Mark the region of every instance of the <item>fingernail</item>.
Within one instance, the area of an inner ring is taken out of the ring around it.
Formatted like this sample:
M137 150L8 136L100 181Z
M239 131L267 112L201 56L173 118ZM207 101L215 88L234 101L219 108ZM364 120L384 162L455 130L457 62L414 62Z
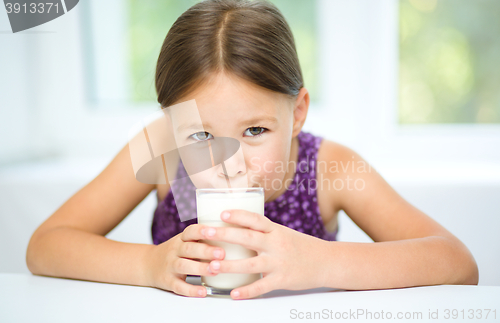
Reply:
M215 230L214 228L209 228L208 230L207 228L206 235L209 236L214 236L216 231Z
M220 263L217 261L213 261L212 264L213 268L216 270L220 269Z
M219 258L221 255L221 251L219 249L215 249L217 250L214 250L213 254L215 258Z
M201 231L201 234L204 235L205 235L205 229L204 227Z
M235 297L235 298L240 296L240 292L238 291L233 291L232 294L233 292L233 297Z
M226 220L229 219L230 215L230 213L226 211L224 212L223 212L221 216L222 218L222 219Z
M198 295L201 296L203 296L203 292L200 288L198 291Z
M207 268L207 270L209 273L213 273L210 268L210 264Z

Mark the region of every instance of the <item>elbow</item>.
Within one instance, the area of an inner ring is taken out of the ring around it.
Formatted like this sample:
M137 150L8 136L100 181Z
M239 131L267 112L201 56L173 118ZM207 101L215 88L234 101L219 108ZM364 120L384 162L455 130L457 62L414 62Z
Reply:
M27 267L29 271L33 274L37 274L39 273L39 269L37 268L36 253L36 244L37 246L35 234L34 233L30 240L26 251L26 259L25 257Z
M32 273L35 274L35 263L33 254L33 250L31 239L26 252L26 257L25 259L28 270Z
M479 279L479 272L477 264L474 258L470 254L469 260L467 266L468 269L465 271L464 278L463 282L460 284L467 285L478 285Z
M472 254L465 245L461 244L462 246L462 251L460 254L458 265L462 270L456 270L462 273L461 278L457 284L466 285L478 285L479 279L479 272L477 264Z
M450 266L452 273L452 278L450 282L451 284L462 285L478 285L479 279L479 272L477 264L472 254L466 246L459 240L455 238L454 241L451 241L451 253L453 256L451 257L453 266Z

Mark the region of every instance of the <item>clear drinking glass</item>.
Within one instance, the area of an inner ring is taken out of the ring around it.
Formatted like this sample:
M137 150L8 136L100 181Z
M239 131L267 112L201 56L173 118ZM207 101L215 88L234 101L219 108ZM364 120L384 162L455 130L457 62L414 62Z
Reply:
M232 209L240 209L264 215L264 188L238 188L228 189L197 189L196 193L197 215L198 223L214 227L242 227L221 221L220 214L225 210ZM246 274L236 273L220 273L215 276L201 276L202 285L206 287L208 295L229 296L232 289L247 285L261 278L261 273ZM210 240L200 240L204 243L225 249L225 256L224 260L229 260L244 259L257 256L256 251L247 249L241 245L218 241Z

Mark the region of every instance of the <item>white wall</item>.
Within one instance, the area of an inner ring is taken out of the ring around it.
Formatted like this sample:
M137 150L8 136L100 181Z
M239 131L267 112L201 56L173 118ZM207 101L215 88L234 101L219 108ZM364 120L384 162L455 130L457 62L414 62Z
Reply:
M31 64L29 59L30 53L33 49L32 42L32 35L28 34L23 37L18 37L4 32L0 34L0 139L0 163L7 158L11 160L18 160L29 157L33 154L33 144L31 137L33 130L36 126L34 110L32 106L33 101L30 95L33 91L35 85L30 77ZM6 31L10 30L10 26L5 9L0 11L0 31Z

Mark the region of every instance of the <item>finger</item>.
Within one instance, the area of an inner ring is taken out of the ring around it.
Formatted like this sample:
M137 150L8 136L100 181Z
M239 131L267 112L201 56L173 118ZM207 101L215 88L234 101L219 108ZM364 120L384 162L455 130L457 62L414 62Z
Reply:
M257 273L268 272L268 265L262 256L256 256L251 258L232 260L225 260L221 261L215 260L210 262L210 271L216 273Z
M207 295L205 287L201 286L192 285L187 283L183 280L176 278L174 279L172 286L172 291L177 294L185 296L194 297L204 297Z
M267 276L254 282L248 285L231 290L231 297L234 299L244 299L253 298L271 291L275 289L273 286L272 280Z
M221 213L221 219L226 222L239 225L245 227L258 231L266 233L273 231L274 223L263 215L257 213L251 212L245 210L233 209L230 210L226 210Z
M187 275L213 276L217 274L210 271L209 263L205 262L201 262L189 259L183 258L176 258L172 264L174 272L178 274Z
M197 224L192 224L190 225L184 229L180 236L181 240L185 241L186 242L193 241L197 241L204 238L202 231L206 226L205 225Z
M205 236L204 239L222 241L240 245L248 249L259 251L263 251L265 248L265 234L261 232L249 229L244 228L226 227L209 227L204 231Z
M181 244L178 250L178 257L188 258L193 259L203 259L207 260L220 259L224 259L225 255L225 252L223 248L216 247L210 246L204 243L198 242L185 242Z

